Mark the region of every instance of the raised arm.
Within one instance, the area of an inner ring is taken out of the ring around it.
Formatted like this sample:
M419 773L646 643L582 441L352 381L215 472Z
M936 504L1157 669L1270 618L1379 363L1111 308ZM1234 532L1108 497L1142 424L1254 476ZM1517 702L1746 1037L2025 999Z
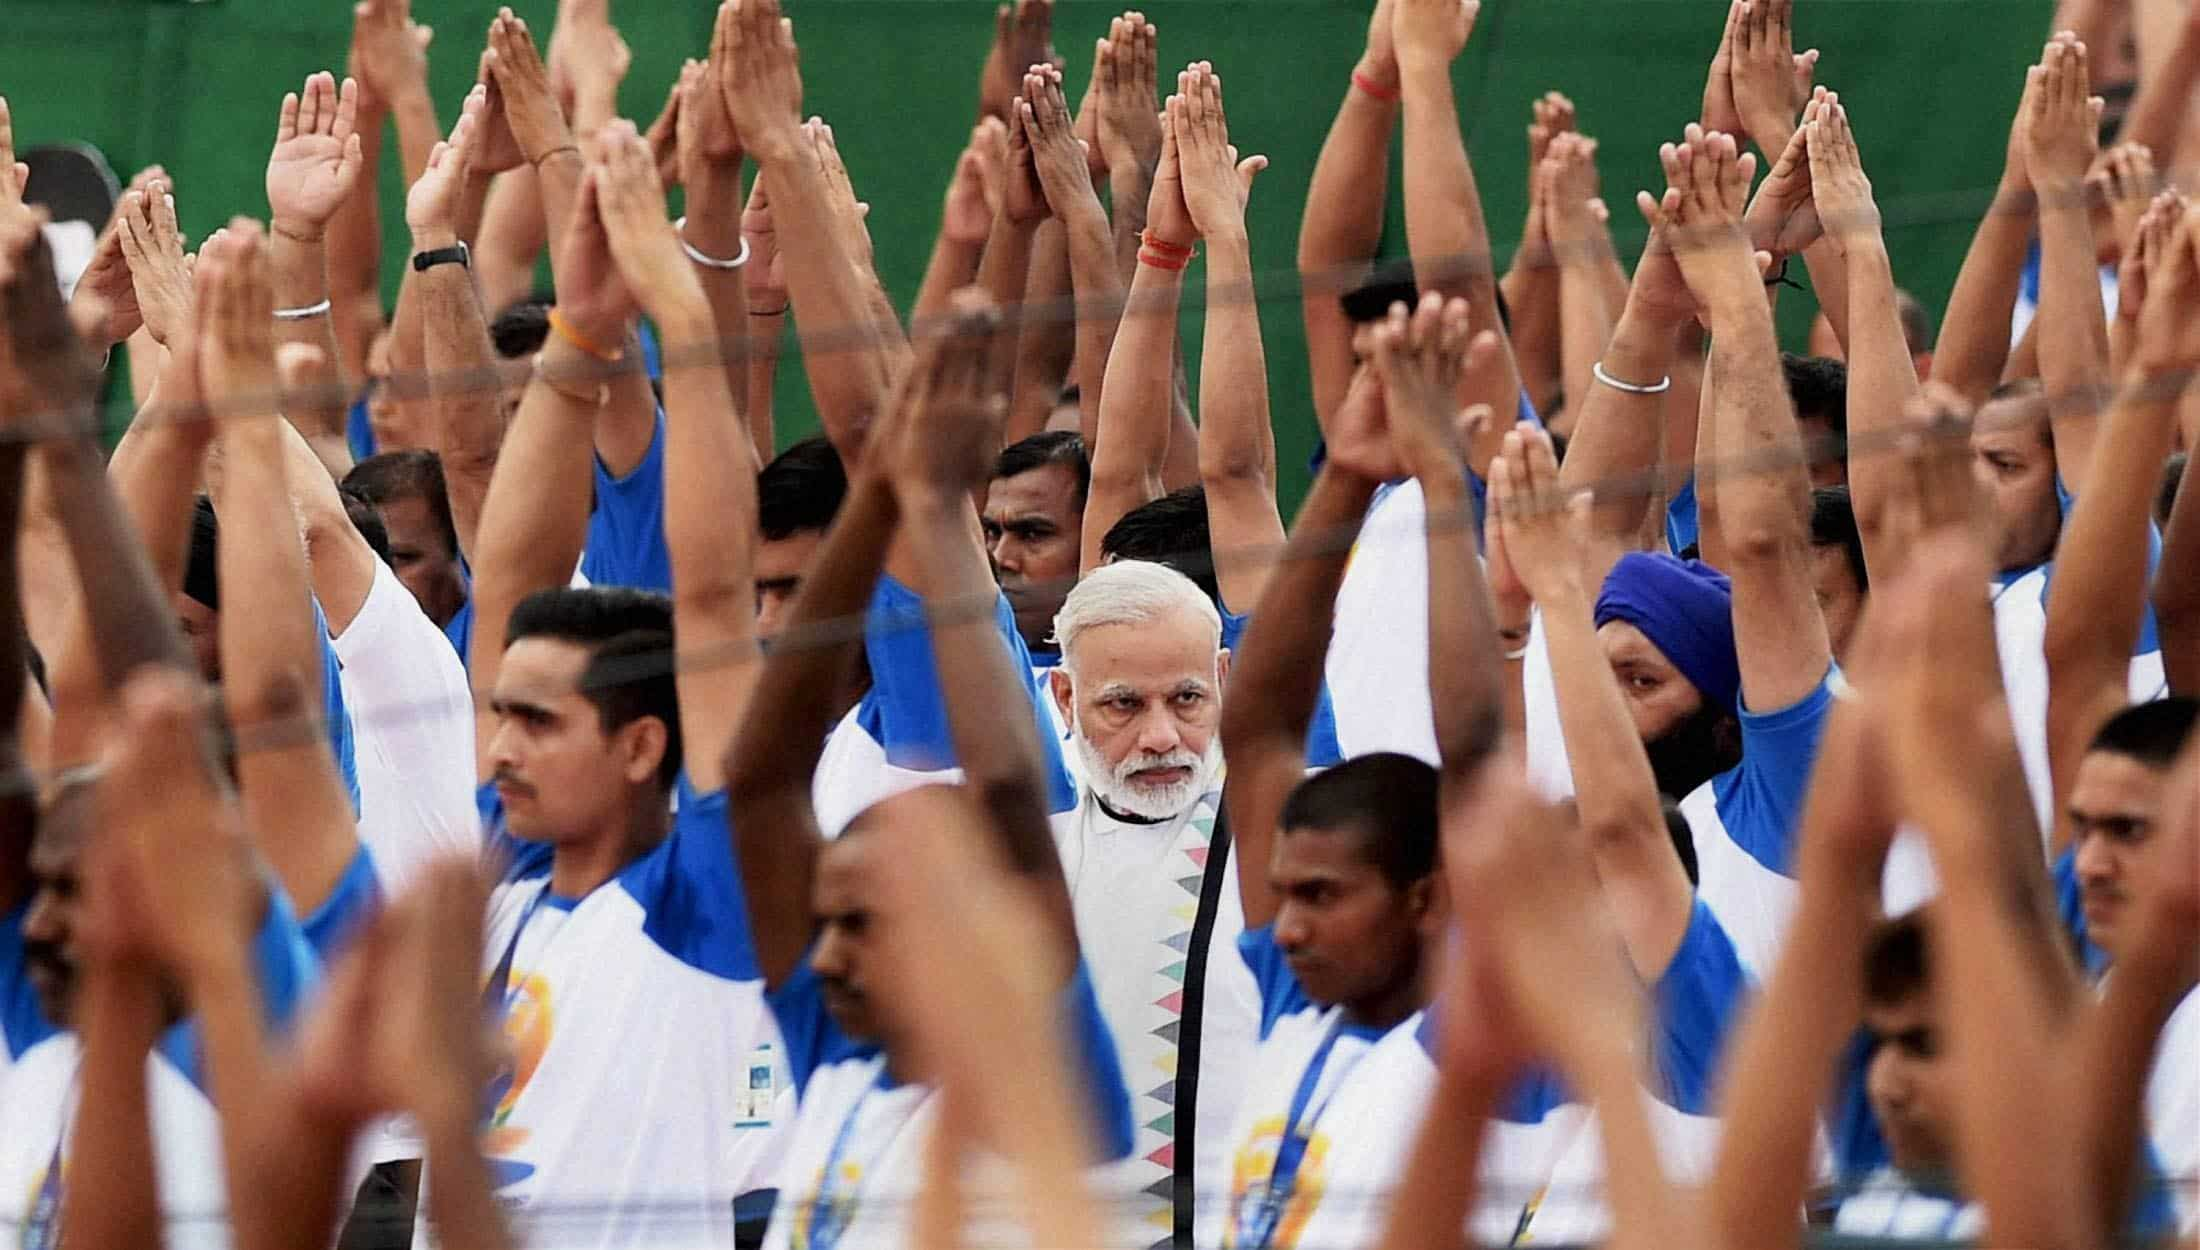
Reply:
M1807 528L1809 486L1801 441L1783 378L1774 326L1748 240L1740 226L1742 203L1755 162L1727 136L1715 133L1692 136L1682 148L1662 151L1670 183L1659 212L1673 232L1678 261L1691 289L1708 311L1710 330L1717 344L1715 428L1707 449L1699 445L1699 462L1748 469L1718 473L1714 483L1699 472L1699 490L1715 491L1728 575L1734 581L1734 619L1743 708L1770 713L1798 704L1824 680L1832 661L1829 641L1815 597Z
M1395 0L1378 0L1370 23L1366 44L1317 158L1302 219L1297 254L1314 410L1324 427L1344 400L1354 373L1353 328L1338 299L1358 282L1358 271L1375 256L1381 242L1392 139L1399 117L1400 71L1391 27Z
M676 670L687 775L697 793L711 793L723 786L722 765L756 678L754 562L757 461L722 367L708 355L692 353L667 359L665 372L666 442L665 538L672 563L674 624L680 652ZM715 338L711 304L668 218L650 149L629 122L617 122L606 128L594 173L604 223L620 273L651 319L673 343L701 343Z
M237 218L224 236L203 248L197 270L199 317L196 335L200 380L207 399L225 414L216 434L224 469L216 505L223 522L217 565L224 604L219 626L224 705L239 743L237 771L245 812L257 834L255 840L303 916L321 907L358 855L357 831L322 721L322 647L304 550L289 487L284 423L266 402L276 391L270 246L256 222Z
M476 690L494 689L510 613L530 592L567 585L580 558L588 529L588 503L592 486L592 435L614 380L606 381L607 364L583 345L621 341L634 313L633 301L614 261L599 211L593 179L584 179L559 264L563 291L549 337L506 435L483 506L473 566L475 615L468 669ZM477 776L486 781L493 771L486 749L494 737L488 698L477 698Z
M813 932L810 890L823 837L812 803L812 778L832 725L837 695L861 653L862 631L849 625L862 619L899 521L899 507L883 464L867 463L852 471L847 495L806 576L783 631L775 638L724 766L730 820L734 828L758 965L767 987L777 987L798 968Z
M1568 398L1587 396L1594 385L1593 365L1608 345L1620 305L1608 303L1607 269L1617 264L1609 232L1599 215L1601 202L1597 197L1596 142L1575 133L1554 137L1543 161L1531 171L1547 232L1556 287L1558 346L1561 387Z
M1178 318L1184 271L1190 260L1197 229L1187 203L1181 160L1185 102L1181 93L1195 81L1196 69L1189 69L1178 77L1179 92L1168 100L1162 154L1148 208L1145 240L1107 367L1108 378L1093 440L1089 444L1093 472L1084 518L1080 572L1090 571L1101 563L1100 544L1109 528L1123 515L1164 493L1163 473L1170 446Z
M1706 1196L1715 1245L1783 1250L1803 1244L1799 1216L1810 1186L1819 1119L1843 1049L1855 1032L1863 1006L1862 961L1879 899L1883 863L1895 823L1883 761L1884 713L1858 700L1837 705L1828 722L1798 837L1799 901L1784 944L1759 996L1736 1033L1718 1096L1723 1133Z
M998 209L1006 166L1008 130L1005 121L988 117L973 128L969 141L957 161L943 205L939 230L909 322L922 325L946 313L950 295L975 280Z
M1036 887L1055 971L1066 978L1074 964L1077 941L1070 897L1050 826L1040 738L1031 717L1001 713L1023 697L1023 684L998 634L991 609L998 592L984 556L968 542L969 498L989 478L1006 413L1010 365L993 332L1000 313L978 291L958 295L946 336L928 344L879 432L901 510L903 540L911 549L933 610L933 642L953 745L968 785L987 813L1004 862Z
M357 10L351 59L354 75L395 121L405 184L409 186L425 168L431 151L441 134L429 88L427 51L434 31L411 20L411 0L364 0Z
M1756 0L1733 26L1731 73L1735 105L1744 133L1755 142L1765 163L1777 163L1801 126L1799 117L1813 96L1812 80L1819 53L1815 50L1794 52L1793 21L1794 0ZM1845 348L1850 341L1846 266L1834 240L1820 235L1794 244L1803 255L1820 306ZM1783 258L1792 253L1782 249L1775 254Z
M2018 297L2037 204L2027 167L2025 137L2038 89L2029 72L2012 124L2002 175L1970 244L1949 299L1936 344L1932 379L1949 385L1972 407L1982 404L1999 383L2011 348L2011 322Z
M361 182L365 170L363 146L356 127L360 89L356 81L347 77L340 89L334 78L324 71L308 77L299 93L284 96L265 180L270 208L269 243L274 296L276 343L300 345L320 353L322 376L309 391L285 397L285 415L329 463L333 476L349 469L350 455L344 444L346 406L337 380L338 344L331 317L333 302L327 260L328 225Z
M1549 437L1530 427L1509 436L1491 470L1491 506L1504 549L1540 609L1579 815L1602 885L1602 894L1640 976L1656 981L1679 948L1693 915L1694 893L1668 832L1653 771L1594 628L1593 601L1581 570L1588 500L1561 494Z
M462 553L475 556L484 505L504 435L498 364L470 266L445 262L415 271L408 262L406 282L422 326L428 398L434 413L433 443L441 461L452 519ZM465 107L476 115L464 150L447 149L408 191L406 213L414 257L451 248L460 242L455 223L462 181L488 148L510 141L491 80L478 86Z
M1102 95L1093 127L1110 186L1114 248L1119 283L1127 286L1135 270L1162 151L1165 126L1159 107L1158 28L1136 9L1111 20L1108 39L1096 46L1096 88Z
M1493 412L1507 417L1517 411L1521 385L1498 310L1490 240L1454 97L1452 67L1465 45L1480 7L1480 0L1394 0L1393 25L1401 76L1404 119L1405 210L1408 242L1420 288L1468 299L1475 333L1496 332L1501 348L1461 382L1463 400L1489 404ZM1483 431L1469 451L1469 467L1480 474L1495 454L1503 432L1494 428Z
M1231 685L1224 700L1221 733L1228 770L1224 799L1239 863L1239 886L1247 928L1261 927L1273 921L1278 905L1267 878L1271 851L1283 802L1305 774L1304 742L1318 702L1325 656L1332 631L1335 601L1351 549L1377 485L1403 475L1383 413L1383 398L1372 370L1363 370L1352 395L1332 425L1326 460L1299 512L1294 530L1233 660Z
M1230 143L1219 77L1203 65L1184 92L1183 123L1176 131L1183 193L1194 228L1207 247L1207 297L1205 305L1205 348L1201 358L1199 450L1200 476L1207 502L1217 577L1224 603L1247 609L1261 599L1272 566L1258 554L1279 547L1286 535L1276 500L1276 456L1264 352L1246 222L1246 205L1253 177L1268 164L1264 155L1237 159L1238 149Z
M806 351L803 359L823 424L847 463L854 464L861 452L861 428L874 418L908 349L897 320L881 323L864 274L842 237L821 165L801 128L802 85L791 23L782 17L778 0L746 0L721 27L711 58L728 67L723 79L727 108L743 141L770 184L775 225L791 298L810 331L831 333L829 348Z
M1876 203L1845 109L1836 103L1831 107L1814 106L1804 130L1814 195L1835 247L1845 260L1848 273L1847 353L1849 393L1848 441L1862 450L1848 458L1849 485L1869 569L1876 576L1891 576L1902 553L1887 541L1883 517L1890 476L1906 470L1885 445L1920 384L1896 307L1896 289Z
M2066 486L2087 483L2096 430L2110 377L2108 331L2102 306L2095 235L2085 181L2097 151L2102 100L2090 95L2087 47L2066 34L2047 43L2040 66L2029 72L2039 78L2025 126L2027 169L2038 198L2041 256L2038 322L2040 378L2049 402L2058 476Z
M1116 267L1109 221L1094 189L1085 152L1072 133L1072 119L1060 85L1059 71L1049 68L1044 75L1027 75L1024 97L1018 105L1032 143L1033 164L1048 206L1066 241L1072 305L1025 307L1026 335L1038 329L1058 327L1066 315L1074 326L1075 356L1072 374L1079 387L1081 411L1096 418L1104 395L1104 374L1118 329L1123 286Z
M715 342L729 394L744 411L750 444L759 464L770 459L776 446L770 408L760 413L746 410L750 351L747 285L749 252L744 251L741 220L747 199L740 180L744 152L725 106L719 66L705 64L682 76L676 131L680 182L685 192L685 214L681 237L712 313L709 331L700 341Z
M2200 694L2200 467L2200 456L2188 456L2165 536L2152 590L2152 605L2156 615L2165 672L2172 691L2187 695Z
M1535 99L1531 105L1531 124L1527 127L1526 210L1519 242L1498 285L1510 315L1514 353L1528 397L1539 413L1554 411L1553 399L1567 393L1562 386L1561 300L1559 263L1548 230L1544 179L1538 175L1553 138L1575 131L1575 111L1571 100L1555 90Z
M2192 322L2200 306L2200 259L2195 256L2195 223L2182 199L2165 191L2149 209L2138 242L2146 274L2135 355L2106 411L2090 471L2062 529L2046 606L2047 740L2053 794L2069 796L2080 760L2103 723L2129 703L2129 670L2147 606L2148 552L2152 520L2152 487L2175 441L2177 393L2200 362L2200 331ZM2058 856L2073 836L2066 815L2058 810L2048 849Z

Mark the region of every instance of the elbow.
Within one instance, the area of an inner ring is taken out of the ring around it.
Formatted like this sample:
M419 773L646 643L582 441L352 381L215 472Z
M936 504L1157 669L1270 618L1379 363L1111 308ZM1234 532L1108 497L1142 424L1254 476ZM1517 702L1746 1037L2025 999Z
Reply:
M2174 634L2185 638L2200 633L2200 579L2157 576L2151 590L2150 601L2159 632L2165 635Z
M1735 562L1760 565L1783 561L1803 551L1808 546L1808 532L1799 511L1783 505L1730 509L1716 517L1729 559Z
M1268 486L1268 469L1266 460L1258 445L1213 447L1203 442L1199 452L1198 465L1201 483L1211 494L1218 491L1254 489L1265 490Z

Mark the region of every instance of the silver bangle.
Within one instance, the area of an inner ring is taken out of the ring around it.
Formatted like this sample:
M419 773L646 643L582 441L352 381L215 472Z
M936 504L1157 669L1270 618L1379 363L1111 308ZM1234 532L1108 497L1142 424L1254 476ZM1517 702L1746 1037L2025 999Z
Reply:
M300 321L312 319L331 312L332 302L328 297L317 303L306 307L273 310L273 317L279 321Z
M1607 386L1622 392L1639 395L1652 395L1664 393L1671 388L1672 380L1669 374L1653 385L1638 385L1619 380L1606 371L1600 360L1592 363L1592 372L1595 379Z
M684 229L688 219L684 215L674 223L677 237L683 250L691 261L699 265L716 270L725 271L737 270L747 263L751 254L750 242L743 235L739 254L730 261L712 257L689 244L684 237Z

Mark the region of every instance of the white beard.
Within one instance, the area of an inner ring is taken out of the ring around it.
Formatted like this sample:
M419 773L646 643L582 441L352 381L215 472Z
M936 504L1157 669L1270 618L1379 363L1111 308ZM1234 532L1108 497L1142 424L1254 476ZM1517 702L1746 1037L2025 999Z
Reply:
M1079 759L1081 775L1095 796L1114 810L1147 820L1169 820L1187 813L1210 786L1223 761L1219 735L1212 740L1204 757L1182 750L1160 754L1136 753L1112 767L1103 754L1086 738L1073 720L1071 738ZM1185 781L1159 786L1141 784L1130 778L1137 771L1181 767L1193 770Z

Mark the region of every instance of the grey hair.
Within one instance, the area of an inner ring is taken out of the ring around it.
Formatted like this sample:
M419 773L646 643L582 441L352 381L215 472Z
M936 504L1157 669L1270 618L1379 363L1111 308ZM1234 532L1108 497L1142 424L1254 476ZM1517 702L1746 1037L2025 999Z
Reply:
M1062 666L1074 673L1073 653L1078 635L1097 626L1150 624L1176 613L1193 613L1211 630L1216 649L1221 647L1222 619L1213 602L1193 581L1173 568L1152 561L1126 560L1106 564L1086 574L1069 593L1054 620L1053 637L1062 654Z

